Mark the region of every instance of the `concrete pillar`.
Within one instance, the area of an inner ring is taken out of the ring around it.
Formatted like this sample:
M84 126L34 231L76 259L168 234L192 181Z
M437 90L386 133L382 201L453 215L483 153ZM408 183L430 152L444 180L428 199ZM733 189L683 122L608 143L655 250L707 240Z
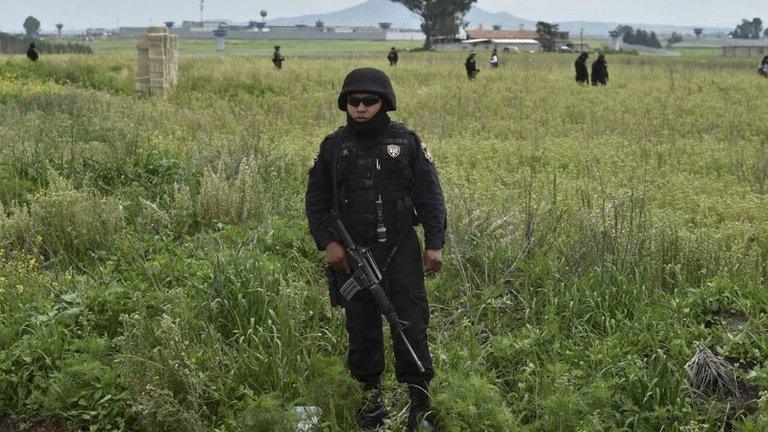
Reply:
M175 88L178 80L178 35L170 35L168 27L149 27L148 37L137 39L137 61L136 90L153 95L163 95Z

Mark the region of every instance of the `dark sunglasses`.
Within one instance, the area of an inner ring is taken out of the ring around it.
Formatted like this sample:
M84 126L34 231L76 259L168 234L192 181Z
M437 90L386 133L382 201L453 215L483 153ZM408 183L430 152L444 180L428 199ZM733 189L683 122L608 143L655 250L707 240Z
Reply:
M361 103L367 107L374 106L382 100L377 96L369 96L361 97L351 96L347 98L347 105L354 107L358 107Z

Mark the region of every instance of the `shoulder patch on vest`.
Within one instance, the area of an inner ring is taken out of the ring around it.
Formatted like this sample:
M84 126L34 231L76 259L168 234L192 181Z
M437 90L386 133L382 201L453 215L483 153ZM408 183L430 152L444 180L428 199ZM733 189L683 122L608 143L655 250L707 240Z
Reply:
M317 153L313 158L308 167L308 175L311 175L316 165L319 158L320 153Z
M421 145L421 147L422 151L425 157L430 163L434 164L434 159L431 153L427 147L423 142Z

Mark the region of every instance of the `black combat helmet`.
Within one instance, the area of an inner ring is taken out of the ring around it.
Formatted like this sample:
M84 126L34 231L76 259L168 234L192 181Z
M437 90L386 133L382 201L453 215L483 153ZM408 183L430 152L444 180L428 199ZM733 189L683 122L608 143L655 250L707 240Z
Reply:
M384 108L388 111L396 111L396 96L389 77L382 71L374 68L360 68L349 73L345 79L338 99L338 106L340 110L346 111L347 102L346 99L350 94L357 93L370 93L378 95L382 99Z

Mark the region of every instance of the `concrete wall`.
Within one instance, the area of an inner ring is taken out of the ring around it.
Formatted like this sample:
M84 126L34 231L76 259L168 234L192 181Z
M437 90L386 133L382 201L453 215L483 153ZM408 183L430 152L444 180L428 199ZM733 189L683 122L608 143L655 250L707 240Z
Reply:
M226 39L247 40L275 40L279 39L292 40L359 40L366 41L409 40L422 41L426 38L422 32L398 31L384 31L376 30L354 31L319 31L312 29L278 28L267 31L247 30L228 31ZM182 39L216 39L212 31L192 31L174 28L171 33L178 36ZM123 27L119 29L118 37L132 39L147 36L147 28Z
M723 47L723 52L724 56L729 57L762 57L768 54L768 45L764 46L735 46L727 46Z
M527 53L531 51L536 52L541 52L542 50L541 45L525 44L494 44L490 43L478 44L452 43L438 43L433 45L436 51L447 51L451 52L464 51L468 52L471 51L488 51L489 56L491 51L495 46L499 52L504 52L504 47L512 47L517 48L520 53Z

